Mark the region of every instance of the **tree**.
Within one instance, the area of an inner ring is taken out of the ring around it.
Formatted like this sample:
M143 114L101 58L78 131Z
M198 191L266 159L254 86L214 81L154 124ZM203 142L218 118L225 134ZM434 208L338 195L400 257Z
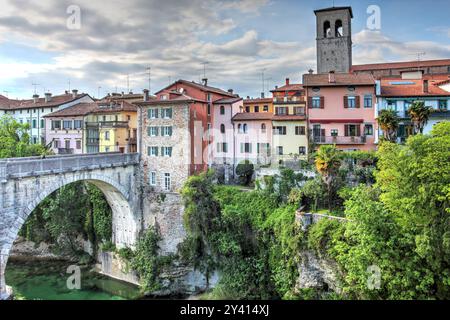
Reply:
M328 205L330 211L332 209L333 187L336 183L339 168L341 164L341 160L342 156L340 152L335 145L322 145L318 150L315 161L317 171L321 174L323 182L324 182L327 188L328 200Z
M426 106L425 105L424 101L417 101L412 104L408 110L408 113L411 118L411 119L414 124L414 130L415 134L419 134L418 133L422 134L425 126L427 123L430 115L433 111L434 110L430 107Z
M252 177L254 173L254 166L250 161L246 160L239 163L236 168L236 173L239 177L240 179L240 183L243 185L249 185L251 181Z
M380 127L383 131L384 137L387 141L394 142L396 141L397 131L399 123L399 120L396 112L397 111L384 109L379 112L379 117L378 115L377 121Z

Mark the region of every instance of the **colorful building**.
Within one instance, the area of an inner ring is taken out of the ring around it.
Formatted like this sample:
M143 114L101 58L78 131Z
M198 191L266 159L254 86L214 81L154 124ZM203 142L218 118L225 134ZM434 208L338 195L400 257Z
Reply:
M79 154L86 153L86 148L83 142L85 132L84 117L96 108L96 103L79 103L79 104L60 110L44 116L46 122L44 127L48 128L45 132L45 141L50 147L54 154Z
M284 86L278 87L271 91L273 95L273 103L274 113L272 119L273 134L272 141L274 152L273 156L274 161L296 159L307 159L308 149L307 127L305 91L302 84L291 84L288 77Z
M50 129L45 126L45 116L53 112L67 108L79 103L87 102L93 102L93 99L87 94L78 94L78 90L72 90L72 93L66 92L61 95L54 96L50 93L46 93L44 98L40 98L37 94L33 95L33 99L25 100L10 99L3 97L0 101L0 114L6 114L10 115L20 123L28 123L30 127L30 135L31 143L36 144L40 143L44 145L46 137L46 130Z
M211 153L210 148L214 147L212 136L210 132L213 128L215 109L214 102L227 98L233 99L237 97L231 90L227 92L207 85L207 79L204 79L202 84L183 80L179 80L156 93L156 99L137 103L139 109L138 114L140 143L138 149L142 158L144 177L154 191L170 193L178 192L186 180L190 175L206 171L211 164ZM218 106L220 111L220 102Z
M273 113L273 99L271 98L262 98L250 99L248 96L244 101L243 106L243 110L240 112L255 113L264 112Z
M123 101L105 100L95 103L96 108L90 112L85 117L85 124L86 132L84 141L87 153L110 152L115 152L130 153L137 152L137 107L130 103Z
M420 72L415 78L411 77L394 77L382 78L377 81L377 94L378 98L376 112L376 118L380 111L386 109L394 110L400 119L397 135L397 139L398 143L405 142L408 137L413 134L413 125L408 114L409 106L416 101L423 101L426 106L432 107L434 111L431 115L424 129L424 133L430 133L434 125L443 121L450 121L450 114L449 110L450 102L450 92L443 89L449 80L448 75L422 75ZM381 129L376 132L376 141L377 143L383 134Z
M376 129L375 112L376 86L375 81L371 75L365 74L360 75L343 73L337 74L331 72L327 74L306 74L303 78L303 85L306 90L310 133L310 140L316 147L322 144L335 144L338 148L346 150L375 150L375 135Z

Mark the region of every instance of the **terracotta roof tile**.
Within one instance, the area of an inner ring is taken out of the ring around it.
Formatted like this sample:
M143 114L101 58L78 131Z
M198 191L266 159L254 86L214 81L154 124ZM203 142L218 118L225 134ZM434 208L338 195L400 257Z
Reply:
M281 92L288 91L295 91L302 90L304 89L302 84L291 84L289 85L285 85L281 87L279 87L275 89L271 90L271 92L278 92L283 91Z
M89 95L85 94L78 94L75 99L70 92L69 94L58 95L56 96L52 96L50 102L45 102L45 98L39 98L36 104L33 99L21 100L16 100L8 99L8 104L2 105L2 101L0 101L0 108L4 107L11 110L26 109L32 108L51 107L57 107L64 104L68 103Z
M80 103L73 106L66 108L57 111L44 116L44 118L63 117L67 117L84 116L88 114L98 107L96 103Z
M246 99L244 100L244 104L249 104L266 103L271 103L273 102L273 98L256 98L254 99Z
M181 79L177 81L162 89L155 93L157 94L165 90L166 90L172 86L178 84L183 84L188 86L192 86L206 92L211 92L223 95L230 97L237 97L237 95L223 90L215 87L207 86L202 85L204 84L197 83L193 81L189 81Z
M435 76L424 76L424 79L412 80L406 80L399 78L381 78L381 96L388 97L431 96L446 96L450 97L450 93L442 89L438 86L443 80ZM428 92L424 92L424 80L428 80Z
M330 84L329 79L329 73L325 74L305 74L303 77L303 82L305 87L316 86L336 86L359 85L375 85L375 81L372 75L366 74L337 73L335 75L335 82Z
M414 61L401 62L385 63L367 64L359 65L353 65L351 68L351 72L360 71L382 70L385 69L393 69L416 68L422 67L445 66L450 66L450 59L442 59L440 60L436 60Z
M225 98L214 101L213 104L232 104L237 102L243 100L242 98L238 97L234 98Z
M231 119L234 121L255 121L268 120L272 120L273 116L273 114L268 112L263 112L259 113L238 113Z

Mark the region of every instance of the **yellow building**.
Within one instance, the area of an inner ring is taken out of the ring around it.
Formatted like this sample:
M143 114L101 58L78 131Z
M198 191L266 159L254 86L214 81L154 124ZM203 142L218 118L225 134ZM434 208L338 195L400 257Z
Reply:
M243 100L243 110L240 112L255 113L264 112L273 113L273 102L272 98L265 98L249 99L250 98Z
M106 152L117 152L128 153L137 152L137 109L134 105L124 101L119 102L111 101L103 101L97 103L97 108L85 117L85 142L87 153Z
M279 88L277 87L271 91L273 95L273 105L274 115L272 119L273 133L272 140L274 151L274 156L275 160L292 160L301 159L306 160L308 155L308 139L306 111L306 101L303 86L300 84L290 84L288 78L285 85Z

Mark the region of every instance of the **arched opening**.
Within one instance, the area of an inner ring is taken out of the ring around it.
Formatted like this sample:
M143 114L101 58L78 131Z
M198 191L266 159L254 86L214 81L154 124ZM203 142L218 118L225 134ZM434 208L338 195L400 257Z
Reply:
M343 37L343 25L341 20L337 20L335 23L335 37Z
M325 21L324 24L323 28L324 34L324 38L330 38L331 36L331 26L330 21Z
M224 134L225 134L225 125L223 124L221 124L220 129L221 133Z
M106 278L100 278L97 273L86 273L96 266L97 271L104 272L101 252L115 252L124 247L132 247L135 241L137 226L128 200L128 194L121 186L107 178L98 180L90 175L89 179L72 179L58 180L36 191L38 196L29 198L29 206L17 209L17 223L7 229L11 239L1 244L1 293L5 292L5 285L11 285L15 288L20 287L19 294L28 295L24 298L42 298L38 294L50 295L49 299L67 298L72 299L91 297L100 299L115 295L101 290L101 283L110 283L118 281ZM90 267L83 270L82 290L74 290L64 285L70 276L68 265ZM132 285L122 284L122 290L130 292ZM46 287L45 281L59 286L62 288ZM60 289L61 297L52 296ZM33 272L30 276L23 272ZM57 262L48 260L62 260Z

